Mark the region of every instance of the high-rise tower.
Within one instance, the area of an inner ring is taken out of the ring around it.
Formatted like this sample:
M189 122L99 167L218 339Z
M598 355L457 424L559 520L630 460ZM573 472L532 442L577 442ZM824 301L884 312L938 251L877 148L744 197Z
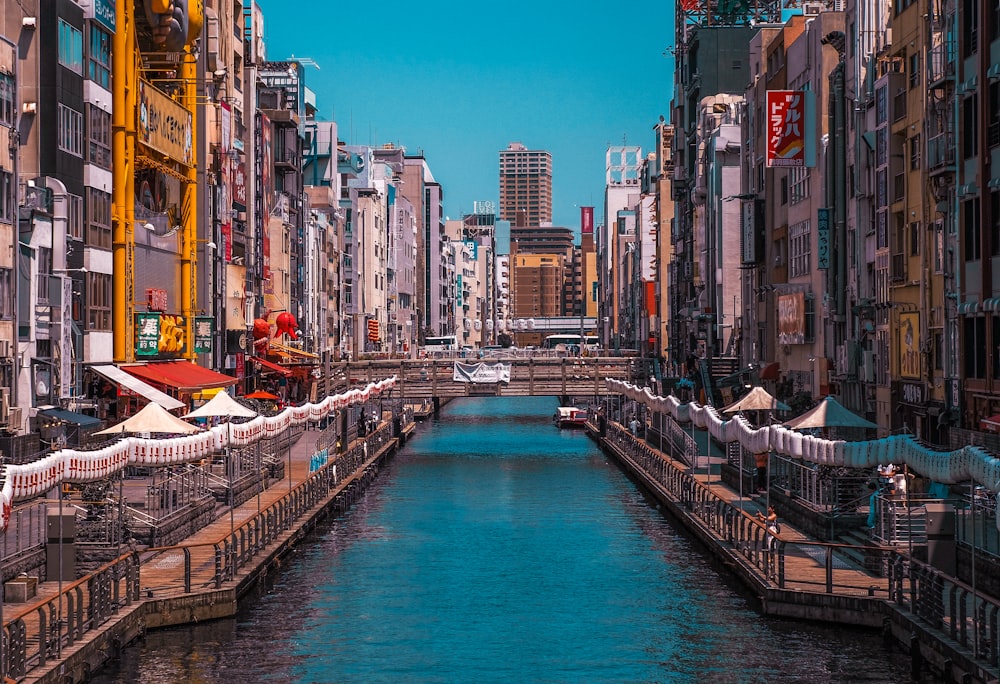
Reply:
M552 221L552 162L550 153L543 150L529 150L520 142L511 142L506 150L499 151L499 160L500 219L509 221L516 226L538 226Z

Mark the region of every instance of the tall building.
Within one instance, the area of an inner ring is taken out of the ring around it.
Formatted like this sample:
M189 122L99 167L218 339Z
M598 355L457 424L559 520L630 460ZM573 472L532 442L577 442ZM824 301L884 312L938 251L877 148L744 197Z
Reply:
M499 151L499 168L500 218L508 221L517 226L538 226L552 221L552 161L550 152L542 150L529 150L520 142L511 142L506 150Z

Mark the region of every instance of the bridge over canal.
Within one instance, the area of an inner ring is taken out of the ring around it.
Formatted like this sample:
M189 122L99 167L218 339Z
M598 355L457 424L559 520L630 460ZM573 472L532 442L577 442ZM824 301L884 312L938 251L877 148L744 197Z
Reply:
M610 389L606 380L613 379L635 384L644 384L648 375L645 360L633 357L574 357L528 356L523 357L478 359L444 358L377 360L345 363L343 379L353 384L366 383L393 376L397 377L397 388L404 399L435 399L474 396L549 396L565 397L600 396L619 393ZM477 382L465 380L456 371L456 363L467 369L483 363L488 368L502 363L509 368L509 381Z

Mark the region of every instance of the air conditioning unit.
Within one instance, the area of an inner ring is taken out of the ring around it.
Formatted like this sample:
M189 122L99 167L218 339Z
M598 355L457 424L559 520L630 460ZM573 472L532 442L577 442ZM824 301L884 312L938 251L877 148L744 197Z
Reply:
M8 409L7 430L10 432L19 433L20 431L22 420L22 413L23 409L20 407L11 407Z
M10 347L11 349L10 341L6 340L0 340L0 359L10 358Z
M8 420L10 407L9 405L10 389L6 387L0 388L0 424L5 424Z

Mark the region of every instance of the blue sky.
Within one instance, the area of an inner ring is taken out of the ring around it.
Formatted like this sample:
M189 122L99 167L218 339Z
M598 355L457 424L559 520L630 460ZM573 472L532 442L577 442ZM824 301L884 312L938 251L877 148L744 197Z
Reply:
M614 3L509 0L503 3L382 1L378 3L258 0L263 11L268 60L309 57L320 69L306 68L307 85L316 93L321 118L337 121L341 139L350 144L395 143L412 152L422 150L435 177L444 187L445 213L453 219L472 211L474 200L498 200L498 152L517 140L531 149L546 149L553 154L553 223L579 229L579 206L595 206L598 217L602 211L605 151L608 145L640 145L645 153L653 149L653 127L661 114L669 118L672 61L663 55L673 42L673 2L635 3L624 9Z

